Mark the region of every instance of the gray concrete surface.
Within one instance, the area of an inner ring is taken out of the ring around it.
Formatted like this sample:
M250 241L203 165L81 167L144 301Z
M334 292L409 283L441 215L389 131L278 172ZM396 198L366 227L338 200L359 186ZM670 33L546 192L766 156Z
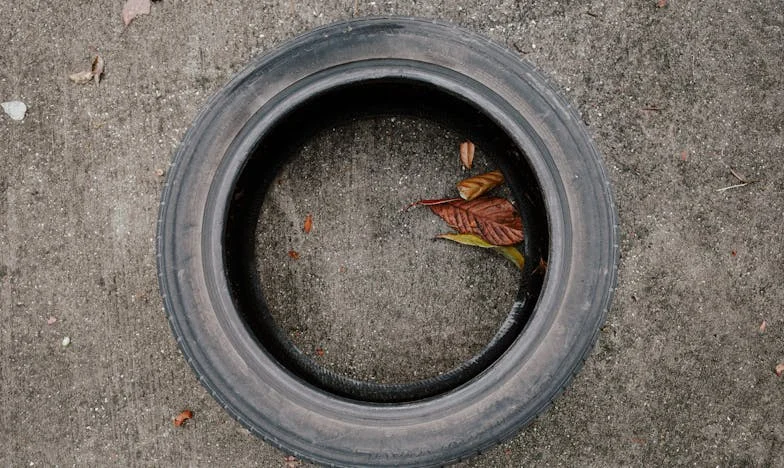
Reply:
M251 436L219 408L198 383L178 351L162 313L155 273L154 230L162 178L155 171L167 168L174 149L205 99L251 58L312 27L351 17L389 13L439 18L485 34L540 67L581 112L603 154L615 187L622 235L622 256L617 297L593 355L571 386L545 415L515 438L463 466L784 466L784 383L772 370L784 357L784 305L782 253L784 114L784 7L776 0L733 2L671 0L661 9L654 0L629 2L433 1L264 2L162 0L124 31L119 16L123 1L46 2L1 0L0 5L0 101L20 99L30 108L22 123L0 116L0 465L175 465L282 466L285 455ZM105 81L99 86L70 84L66 75L85 68L96 50L106 59ZM194 421L175 429L170 419L186 406L196 412ZM738 183L729 167L757 183L720 192L716 190ZM66 349L60 345L65 335L73 341Z

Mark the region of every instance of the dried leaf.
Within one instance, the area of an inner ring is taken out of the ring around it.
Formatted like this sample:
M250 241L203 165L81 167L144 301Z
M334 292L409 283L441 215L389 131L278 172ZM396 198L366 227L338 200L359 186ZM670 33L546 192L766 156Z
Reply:
M663 8L667 6L668 4L668 0L658 0L657 3L657 7L659 8Z
M284 458L284 461L286 468L296 468L296 467L300 466L300 462L298 461L296 457L290 455Z
M70 80L77 84L84 84L88 83L93 80L93 75L92 71L83 71L79 72L69 75Z
M322 348L316 348L315 353L318 357L324 356L325 352Z
M290 257L295 260L300 258L300 254L296 251L294 250L290 250L288 253L289 257Z
M499 170L494 171L468 178L461 181L457 184L457 188L462 198L469 201L476 198L495 187L504 183L504 176Z
M437 238L451 240L460 244L473 246L485 248L492 248L496 247L478 235L474 234L469 234L449 233L447 234L443 234L436 236Z
M485 197L468 201L462 200L452 201L441 204L429 206L431 210L445 221L454 229L463 234L471 233L479 235L491 244L498 246L504 246L517 244L523 240L522 220L512 204L508 200L498 197Z
M310 214L307 214L305 219L303 229L306 234L310 233L312 229L313 220L312 219L312 214L308 213Z
M531 274L539 274L543 275L545 274L548 267L548 262L546 261L542 258L540 258L539 263L534 269Z
M131 23L133 19L140 15L145 15L150 14L151 8L151 4L150 0L127 0L123 7L122 14L123 21L126 27Z
M412 203L405 208L404 211L416 206L430 206L444 204L449 203L455 201L460 201L462 198L445 198L443 199L426 199L422 200Z
M50 325L51 325L57 322L57 318L53 316L50 316L47 320L47 324Z
M463 234L452 233L436 236L439 238L450 240L461 244L486 248L491 248L505 257L517 266L522 271L524 264L524 256L515 247L509 246L498 246L491 244L481 237L475 234Z
M460 159L463 165L467 169L471 169L474 156L475 149L475 145L470 141L466 141L461 143L459 148L460 154Z
M760 325L759 328L759 332L760 334L764 334L766 332L767 326L767 321L765 320L763 320Z
M781 377L783 373L784 375L784 362L780 363L775 367L775 372L777 376Z
M174 418L173 423L176 427L180 427L181 426L188 420L193 418L193 412L189 410L184 410Z
M101 77L104 71L104 59L100 55L96 55L93 59L91 67L92 78L94 79L96 84L100 84Z

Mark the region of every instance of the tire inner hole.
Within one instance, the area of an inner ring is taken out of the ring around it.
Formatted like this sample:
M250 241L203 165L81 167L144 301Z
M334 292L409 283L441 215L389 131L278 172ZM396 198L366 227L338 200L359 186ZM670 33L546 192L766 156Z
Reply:
M458 99L423 87L383 82L331 93L297 110L260 143L238 182L227 241L229 264L241 265L231 282L236 291L253 290L253 294L237 293L248 323L261 344L286 364L306 360L317 368L359 381L383 384L403 384L445 374L478 354L497 334L516 300L536 295L541 282L531 281L531 265L522 272L494 251L433 239L436 235L453 231L425 206L403 211L405 206L420 199L457 197L456 183L464 178L501 168L524 179L527 170L509 139L486 117ZM542 222L535 182L520 180L495 189L492 193L515 201L524 217L526 259L546 251L545 229L527 224ZM464 171L458 157L458 145L467 139L477 144L473 168ZM302 229L307 215L312 215L312 229L308 234ZM527 183L528 189L509 190Z

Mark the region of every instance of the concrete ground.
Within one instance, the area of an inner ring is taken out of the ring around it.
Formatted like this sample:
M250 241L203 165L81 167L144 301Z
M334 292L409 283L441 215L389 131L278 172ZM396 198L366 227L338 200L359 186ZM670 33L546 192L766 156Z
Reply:
M286 455L250 435L210 398L179 353L162 311L156 280L154 235L162 177L181 138L205 100L253 57L315 26L357 16L395 14L438 18L486 35L538 66L580 111L604 157L617 196L622 244L619 284L614 304L595 350L571 386L546 414L510 441L461 466L784 466L784 382L773 371L784 358L784 261L782 235L784 208L784 110L784 10L777 0L730 2L641 1L627 2L442 1L244 2L237 0L190 2L163 0L124 30L120 17L123 1L44 2L0 0L0 101L21 100L29 107L23 122L0 113L0 441L0 465L174 465L283 466ZM372 352L332 348L336 369L370 378L401 366L383 335ZM95 51L106 59L106 73L100 86L72 84L66 76L87 67ZM469 352L471 343L462 340L448 356L425 363L432 372ZM375 135L364 126L354 130L353 151L374 147ZM432 342L416 342L424 354L441 356L446 337L435 332ZM170 419L186 407L196 415L185 427L175 428ZM459 326L481 333L487 321L468 318ZM302 338L301 346L314 346L329 337L313 333ZM430 237L432 225L404 228ZM740 182L731 171L755 183L719 191ZM366 319L344 314L332 318L363 323ZM395 125L385 123L378 128L393 133Z

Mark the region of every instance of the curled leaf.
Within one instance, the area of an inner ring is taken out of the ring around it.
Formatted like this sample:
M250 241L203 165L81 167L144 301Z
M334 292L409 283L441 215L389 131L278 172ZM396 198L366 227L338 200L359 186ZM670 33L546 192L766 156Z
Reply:
M92 71L83 71L79 72L69 75L70 80L77 84L84 84L88 83L93 80L93 75Z
M461 244L485 248L491 248L505 257L513 263L522 271L525 262L524 257L515 247L509 246L497 246L491 244L481 237L475 234L463 234L452 233L436 236L439 238L450 240Z
M480 236L492 245L501 246L513 245L523 241L522 220L512 204L508 200L498 197L484 197L470 201L458 200L430 206L431 210L445 221L448 225L462 234L474 233Z
M173 423L176 427L180 427L181 426L188 420L193 418L193 412L189 410L184 410L174 418Z
M474 156L475 149L475 145L470 141L466 141L460 144L460 158L461 162L466 169L471 169Z
M101 77L104 71L104 64L105 66L104 60L100 55L96 55L93 59L91 67L92 78L94 79L96 84L100 84Z
M504 182L504 176L499 170L494 171L468 178L461 181L457 184L457 188L462 198L469 201L478 197L493 188L500 185Z
M305 219L303 229L306 234L310 233L312 228L313 221L312 218L312 214L308 213L310 214L307 214Z
M123 6L122 17L124 23L126 27L130 24L133 19L140 15L145 15L150 14L151 8L151 0L127 0Z

